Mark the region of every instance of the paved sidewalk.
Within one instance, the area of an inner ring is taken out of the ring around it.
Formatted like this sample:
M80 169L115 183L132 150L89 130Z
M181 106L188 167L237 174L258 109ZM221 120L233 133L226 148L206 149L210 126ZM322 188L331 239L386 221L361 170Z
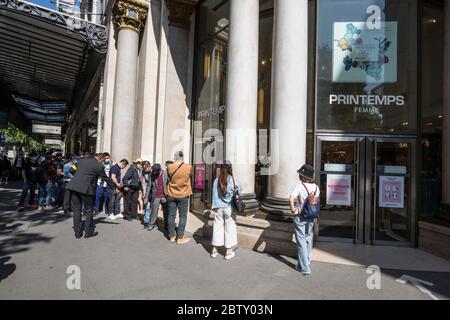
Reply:
M304 277L293 269L296 263L295 259L258 253L239 248L234 259L226 262L221 255L215 259L209 257L209 242L198 238L183 246L169 243L159 230L145 231L138 221L129 222L121 220L109 221L103 213L96 217L96 225L99 236L89 239L74 239L71 219L55 212L38 213L34 211L14 212L19 192L18 185L0 186L0 299L202 299L399 299L450 299L450 273L382 269L381 290L369 290L366 285L369 274L364 266L313 261L312 266L313 275ZM81 290L70 290L65 286L68 278L67 268L73 265L79 266L81 271ZM405 274L434 284L433 286L423 285L430 293L423 292L411 284L403 284L395 280Z

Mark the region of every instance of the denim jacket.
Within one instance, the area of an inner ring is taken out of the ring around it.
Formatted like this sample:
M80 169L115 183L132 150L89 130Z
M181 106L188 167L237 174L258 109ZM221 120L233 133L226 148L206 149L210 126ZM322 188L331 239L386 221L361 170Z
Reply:
M225 196L220 192L219 187L219 183L218 178L216 178L213 184L212 197L212 209L225 208L230 208L232 205L232 201L234 194L234 188L233 181L231 176L228 176L227 185L227 192ZM240 194L241 191L241 187L239 182L235 177L235 182L237 189Z

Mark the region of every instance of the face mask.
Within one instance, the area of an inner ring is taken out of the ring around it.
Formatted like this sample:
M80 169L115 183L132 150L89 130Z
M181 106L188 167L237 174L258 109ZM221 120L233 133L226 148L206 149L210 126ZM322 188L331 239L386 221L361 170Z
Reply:
M105 160L104 163L105 164L107 165L110 164L110 160Z

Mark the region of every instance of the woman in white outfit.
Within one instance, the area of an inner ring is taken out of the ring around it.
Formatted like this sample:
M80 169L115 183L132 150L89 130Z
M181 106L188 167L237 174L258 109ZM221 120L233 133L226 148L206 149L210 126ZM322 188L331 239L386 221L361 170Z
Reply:
M213 248L212 247L211 257L215 258L218 254L217 247L225 246L226 250L225 259L230 260L236 255L232 248L237 245L237 235L236 224L233 217L232 201L236 190L240 193L241 191L240 184L233 176L231 164L227 163L221 166L219 177L215 179L213 184L212 201L212 208L214 212L214 218L212 244Z

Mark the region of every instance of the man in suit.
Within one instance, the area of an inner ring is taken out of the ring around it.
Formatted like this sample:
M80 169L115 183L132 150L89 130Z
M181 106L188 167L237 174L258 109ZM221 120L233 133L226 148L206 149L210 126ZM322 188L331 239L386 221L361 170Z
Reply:
M106 175L102 163L105 158L105 154L97 154L92 158L84 158L78 161L76 174L73 177L66 188L70 192L71 200L71 206L73 213L73 219L75 235L77 239L81 238L83 234L82 225L82 217L81 208L83 202L86 213L85 230L84 238L89 238L98 235L98 232L94 232L95 228L93 221L93 208L96 192L96 184L98 177L104 180L111 188L115 188L115 186L111 179Z

